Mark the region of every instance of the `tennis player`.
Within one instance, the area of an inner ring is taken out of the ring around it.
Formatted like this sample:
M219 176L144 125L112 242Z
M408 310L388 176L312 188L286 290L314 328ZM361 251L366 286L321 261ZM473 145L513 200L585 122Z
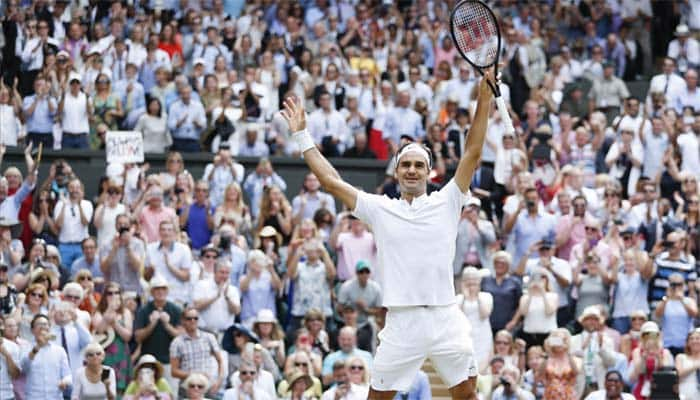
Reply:
M343 181L336 169L320 153L306 129L306 115L301 101L287 99L281 112L302 152L306 162L326 190L341 200L358 217L372 227L377 243L377 276L383 288L383 306L388 309L384 328L379 334L380 343L372 366L370 399L392 399L397 391L408 391L415 376L426 358L430 358L437 372L449 387L453 399L476 399L476 384L477 366L472 350L468 321L456 304L452 265L455 252L456 235L462 207L470 197L469 186L481 155L491 106L492 92L487 83L488 74L481 80L475 118L467 137L465 148L454 177L440 190L428 196L426 192L431 163L431 152L419 143L410 143L401 147L397 152L395 174L401 190L401 199L394 199L364 192Z

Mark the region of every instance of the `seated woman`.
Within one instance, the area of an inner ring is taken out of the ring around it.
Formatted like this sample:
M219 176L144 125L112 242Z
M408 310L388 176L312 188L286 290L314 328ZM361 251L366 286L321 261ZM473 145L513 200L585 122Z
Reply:
M139 360L134 370L134 377L127 387L125 392L124 400L141 400L157 398L163 400L170 400L174 398L172 390L163 375L163 368L161 364L153 355L145 354Z

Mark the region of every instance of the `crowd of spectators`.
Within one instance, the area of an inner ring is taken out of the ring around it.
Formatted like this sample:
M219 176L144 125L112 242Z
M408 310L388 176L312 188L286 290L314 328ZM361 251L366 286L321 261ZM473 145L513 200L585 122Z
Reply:
M299 155L278 112L281 101L292 95L304 100L310 134L325 156L388 160L386 178L375 191L398 198L391 157L405 141L423 142L434 156L429 189L434 190L446 183L461 154L473 115L479 76L458 54L447 31L452 1L305 0L301 1L185 0L0 0L0 160L8 147L24 148L26 166L4 166L0 189L0 399L364 399L367 395L372 359L384 321L381 266L376 265L373 231L323 191L313 173L305 177L302 188L289 187L268 157ZM482 158L461 216L453 266L458 304L471 322L473 346L479 367L479 399L650 399L676 377L681 399L700 399L700 339L697 272L700 253L700 92L698 88L700 1L597 0L501 1L491 1L502 31L502 88L516 127L516 135L507 135L497 112L492 112ZM163 172L153 173L147 164L109 164L94 198L88 198L81 177L68 160L53 161L47 176L39 176L32 149L103 149L107 130L142 131L145 153L168 153ZM186 152L210 152L213 158L202 176L191 176L185 164ZM410 391L397 394L399 399L430 399L429 377L419 371ZM248 172L236 157L258 157L257 168Z

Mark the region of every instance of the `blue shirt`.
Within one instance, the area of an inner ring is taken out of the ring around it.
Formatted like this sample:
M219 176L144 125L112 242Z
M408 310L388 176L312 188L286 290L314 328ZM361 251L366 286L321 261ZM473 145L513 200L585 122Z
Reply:
M131 100L130 109L135 110L141 108L146 108L145 97L145 93L143 85L135 80L132 83L133 87L131 93ZM129 82L126 78L122 80L118 81L114 84L114 93L119 96L124 107L126 109L128 102L127 102L129 93L126 91L129 84Z
M35 185L31 185L25 180L20 187L18 191L14 194L6 197L0 204L0 216L4 217L8 219L12 219L17 220L21 205L24 200L31 191Z
M185 104L180 100L175 101L170 108L168 114L168 126L174 139L184 139L199 140L201 133L206 126L206 120L205 111L201 103L192 97L188 105ZM185 115L187 116L184 122L178 128L177 123ZM199 127L195 126L194 122L198 123Z
M399 392L395 396L394 400L431 400L432 398L431 390L428 378L425 372L419 370L415 377L413 381L410 389L407 393Z
M63 326L63 331L61 325L55 324L52 325L51 332L57 337L52 343L58 346L63 346L63 341L62 334L65 334L65 342L67 349L67 355L70 367L72 372L75 373L79 368L83 366L83 350L92 340L92 336L88 330L80 323L76 322L71 322Z
M413 138L414 140L421 139L426 135L423 129L421 116L417 112L410 108L394 107L387 116L384 129L383 136L384 139L390 139L394 141L394 143L399 144L401 135L406 135Z
M369 352L356 348L354 348L351 353L345 353L341 350L336 351L330 354L323 360L322 375L331 375L333 372L333 366L336 361L344 361L351 357L355 356L363 359L368 368L371 368L372 362L372 356Z
M63 400L63 393L59 388L59 383L62 381L72 382L72 378L71 371L65 350L59 345L51 343L40 348L33 360L30 360L28 353L23 356L22 363L22 370L26 378L25 399Z
M481 290L490 293L493 298L493 311L490 317L491 328L495 331L505 328L505 325L511 320L519 305L519 300L522 294L522 286L520 280L512 276L506 276L500 285L497 282L495 277L487 277L482 279L481 286Z
M212 232L207 223L207 213L206 206L195 203L190 205L188 217L185 228L192 243L192 248L199 249L208 244L212 234ZM208 212L213 215L213 209Z
M541 240L546 237L555 238L555 231L556 221L554 217L549 214L541 213L534 217L530 217L527 210L522 210L518 216L512 232L514 238L515 250L513 260L513 265L518 265L520 258L527 254L529 247L536 242ZM537 254L533 254L534 258Z
M70 271L72 276L81 270L86 269L90 271L93 277L97 278L100 277L100 278L104 277L100 268L100 262L99 257L100 256L96 255L92 263L88 263L84 255L74 261L71 267Z
M31 116L27 116L26 124L27 132L32 132L52 134L55 112L57 105L56 100L52 97L45 99L39 100ZM26 117L28 110L35 101L36 95L31 95L33 96L26 97L23 102L23 110ZM49 102L55 111L51 112L49 109Z
M686 310L681 301L677 300L668 300L665 307L661 326L663 333L663 342L665 348L673 347L682 348L685 346L686 338L688 334L693 328L693 319Z

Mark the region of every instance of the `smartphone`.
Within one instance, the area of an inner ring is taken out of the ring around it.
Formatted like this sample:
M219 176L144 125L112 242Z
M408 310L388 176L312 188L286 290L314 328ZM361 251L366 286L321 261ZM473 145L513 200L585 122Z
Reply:
M560 337L555 336L548 339L549 343L549 346L556 347L560 347L564 345L564 342L562 338Z
M103 367L101 374L101 380L104 381L108 379L110 375L110 369L106 367Z

